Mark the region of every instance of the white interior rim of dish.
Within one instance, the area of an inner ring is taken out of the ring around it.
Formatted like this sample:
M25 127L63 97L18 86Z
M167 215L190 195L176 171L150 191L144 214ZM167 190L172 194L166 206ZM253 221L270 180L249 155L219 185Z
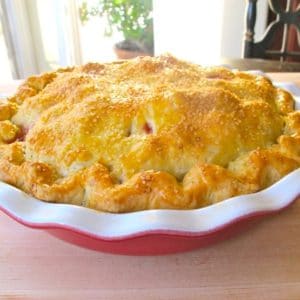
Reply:
M0 181L0 207L9 214L26 223L34 226L43 227L47 224L51 227L63 227L86 233L93 236L105 239L118 239L147 232L167 231L179 233L203 234L220 228L231 222L249 215L275 211L279 210L289 205L296 198L300 195L300 168L286 176L270 187L262 191L256 193L238 196L231 198L210 206L202 208L190 210L151 210L117 214L100 212L83 207L66 204L53 203L49 203L38 200L28 195L16 188ZM296 85L289 83L275 84L292 92L296 100L296 109L300 111L300 90Z

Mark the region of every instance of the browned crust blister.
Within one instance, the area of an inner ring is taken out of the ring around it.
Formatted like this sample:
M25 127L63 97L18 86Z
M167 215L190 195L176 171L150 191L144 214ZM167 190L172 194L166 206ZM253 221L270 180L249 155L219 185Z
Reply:
M268 187L300 166L300 112L294 110L294 99L288 92L277 88L266 78L219 67L203 68L165 55L154 58L147 57L116 63L99 64L93 63L80 67L63 69L28 78L19 88L15 95L0 105L0 179L21 189L27 193L45 201L70 203L110 212L124 212L159 208L192 209L212 204L233 196L255 192Z

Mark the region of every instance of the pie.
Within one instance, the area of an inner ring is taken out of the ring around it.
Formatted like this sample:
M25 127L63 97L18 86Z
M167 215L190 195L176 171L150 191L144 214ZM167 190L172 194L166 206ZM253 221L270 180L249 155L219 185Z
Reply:
M220 67L206 68L177 59L170 55L164 55L157 57L140 57L132 60L107 63L89 63L83 66L61 69L28 78L18 89L16 94L0 104L0 179L41 200L79 205L107 212L127 212L151 209L191 209L210 205L236 195L252 193L266 188L300 166L300 112L295 110L295 102L291 94L274 86L267 77L253 75Z

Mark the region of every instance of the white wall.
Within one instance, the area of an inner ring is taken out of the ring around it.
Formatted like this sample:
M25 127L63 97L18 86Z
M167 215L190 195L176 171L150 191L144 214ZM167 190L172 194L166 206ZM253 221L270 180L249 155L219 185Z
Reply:
M181 58L203 64L210 64L217 63L221 57L241 57L245 18L246 0L212 0L208 1L200 0L153 0L154 18L155 53L160 54L165 52L169 52ZM256 28L257 36L261 35L265 28L267 7L267 0L258 0L258 20Z

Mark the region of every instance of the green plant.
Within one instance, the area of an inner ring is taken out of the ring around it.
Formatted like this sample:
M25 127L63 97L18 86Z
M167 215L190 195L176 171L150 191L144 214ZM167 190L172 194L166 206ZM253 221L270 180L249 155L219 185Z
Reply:
M97 16L106 17L108 24L108 28L105 29L105 35L110 36L114 29L118 31L122 32L125 40L137 41L143 44L149 52L153 53L153 29L152 6L152 0L99 0L96 5L89 5L87 1L83 1L79 9L80 17L82 24L86 22L93 16Z

